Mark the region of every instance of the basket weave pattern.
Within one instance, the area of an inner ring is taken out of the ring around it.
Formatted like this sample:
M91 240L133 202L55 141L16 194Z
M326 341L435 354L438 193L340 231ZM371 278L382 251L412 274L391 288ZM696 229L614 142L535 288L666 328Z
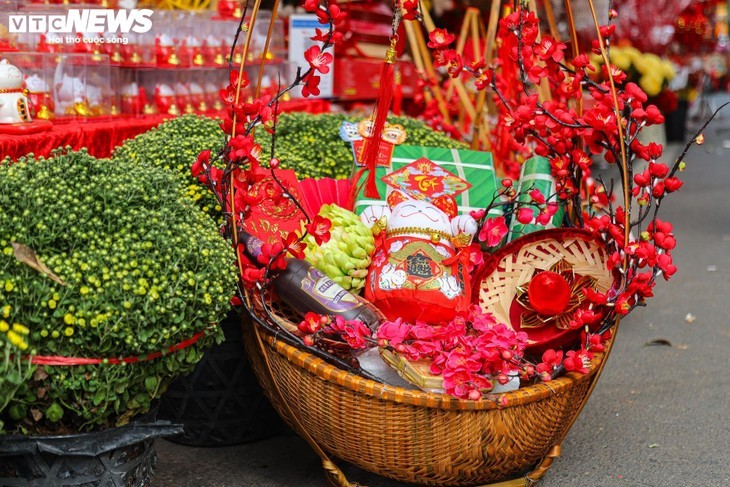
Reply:
M531 471L565 435L589 391L602 356L596 356L587 375L569 374L546 384L539 384L501 395L507 400L507 406L499 407L492 401L462 401L443 395L403 389L367 380L339 369L308 353L262 334L263 352L257 341L256 332L248 325L245 335L246 348L254 369L276 409L290 425L295 426L289 411L294 411L298 421L321 446L335 456L369 471L400 481L437 486L470 486L520 477ZM279 307L276 318L291 322ZM263 353L268 357L269 372Z
M606 292L613 285L613 278L607 267L606 250L587 234L576 233L572 238L553 238L564 230L560 229L536 233L540 239L523 246L516 253L505 252L505 256L495 265L495 271L486 276L479 286L478 301L481 307L492 313L500 322L509 323L512 303L516 288L528 284L536 269L543 271L562 261L570 265L571 270L579 275L589 276L595 280L595 289L600 292Z

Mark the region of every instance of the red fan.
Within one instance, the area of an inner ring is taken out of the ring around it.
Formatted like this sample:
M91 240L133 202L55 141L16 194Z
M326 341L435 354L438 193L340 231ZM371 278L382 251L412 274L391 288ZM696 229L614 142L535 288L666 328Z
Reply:
M348 207L348 199L352 182L348 179L339 179L325 178L317 179L310 178L300 181L303 204L311 210L311 216L318 214L322 206L326 204L335 204L349 210L353 209Z

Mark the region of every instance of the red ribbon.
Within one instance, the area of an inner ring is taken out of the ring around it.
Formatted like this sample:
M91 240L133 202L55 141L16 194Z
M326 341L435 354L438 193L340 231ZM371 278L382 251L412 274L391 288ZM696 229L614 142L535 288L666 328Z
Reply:
M190 338L176 344L163 351L156 351L146 356L141 356L118 358L109 358L105 359L99 358L68 357L60 356L33 356L30 360L31 363L37 365L64 366L92 365L105 363L109 364L130 363L144 362L158 358L162 356L182 350L192 345L205 335L207 331L207 329L196 334Z

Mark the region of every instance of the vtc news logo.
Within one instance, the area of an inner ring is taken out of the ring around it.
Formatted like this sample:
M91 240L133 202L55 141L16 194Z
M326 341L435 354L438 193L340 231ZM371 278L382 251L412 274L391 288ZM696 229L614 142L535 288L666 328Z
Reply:
M147 9L114 10L110 9L70 9L65 15L49 14L22 14L9 16L9 33L15 33L140 33L145 33L151 30L153 10Z

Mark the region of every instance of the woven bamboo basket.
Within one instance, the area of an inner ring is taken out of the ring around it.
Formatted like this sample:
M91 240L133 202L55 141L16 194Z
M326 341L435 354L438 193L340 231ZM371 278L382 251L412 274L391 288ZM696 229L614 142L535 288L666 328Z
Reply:
M607 354L598 354L592 361L587 374L569 374L548 383L537 384L497 396L500 401L473 401L459 400L446 395L404 389L365 379L337 368L310 354L259 331L259 327L246 320L244 338L247 352L255 372L275 408L284 419L307 440L333 456L382 476L405 482L435 486L473 486L486 484L503 487L529 486L544 476L553 461L560 453L560 444L580 412L599 376ZM333 463L323 456L323 465L333 486L358 485L350 483ZM274 303L273 315L285 325L292 325L297 321L292 312ZM259 303L252 302L255 320L263 317Z
M359 486L348 480L332 459L337 458L387 478L414 484L435 486L528 487L544 476L560 452L560 445L594 388L609 355L614 339L608 341L605 352L594 356L585 375L570 373L547 383L536 384L479 401L460 400L449 396L395 387L363 378L328 363L313 354L286 343L264 330L294 329L299 320L296 314L277 302L261 303L258 293L244 296L254 322L244 320L244 343L254 371L276 410L310 445L320 458L330 485L342 487ZM589 276L603 283L611 280L600 276L599 268L605 269L605 254L596 246L575 262L570 259L590 247L576 242L566 245L538 246L521 253L507 255L492 271L502 273L501 292L514 291L511 279L528 276L537 269L547 269L556 264L555 250L574 269L586 266L597 274ZM488 289L480 289L476 298L487 311L497 311L502 299ZM501 2L493 2L488 39L494 39ZM255 0L245 46L246 53L252 28L261 0ZM570 2L566 2L573 40L575 33ZM541 98L545 98L547 83L540 84ZM593 2L589 4L598 31ZM279 0L275 0L273 9L275 18ZM531 10L535 12L535 2L528 2ZM266 39L271 39L273 22Z

